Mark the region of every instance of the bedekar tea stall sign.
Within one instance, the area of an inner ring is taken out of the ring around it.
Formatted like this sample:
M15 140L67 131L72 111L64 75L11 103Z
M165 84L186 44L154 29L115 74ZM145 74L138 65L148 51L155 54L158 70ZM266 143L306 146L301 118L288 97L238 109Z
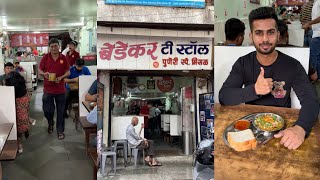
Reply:
M211 61L212 53L212 38L200 38L170 37L142 36L98 34L98 62L97 62L99 69L136 70L212 70L212 65Z

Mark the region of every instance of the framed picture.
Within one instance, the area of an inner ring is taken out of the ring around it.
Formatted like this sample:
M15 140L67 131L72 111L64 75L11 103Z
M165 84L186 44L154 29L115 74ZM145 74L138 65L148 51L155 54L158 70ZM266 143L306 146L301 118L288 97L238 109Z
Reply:
M250 0L250 3L256 4L260 4L260 0Z
M211 108L211 104L210 100L205 100L205 109L210 109Z

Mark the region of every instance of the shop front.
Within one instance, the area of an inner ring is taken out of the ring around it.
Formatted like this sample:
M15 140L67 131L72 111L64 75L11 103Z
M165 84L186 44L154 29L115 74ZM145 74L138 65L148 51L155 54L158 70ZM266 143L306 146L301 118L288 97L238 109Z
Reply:
M101 83L105 85L103 139L103 144L110 147L113 141L118 140L126 139L125 131L134 116L138 117L139 123L135 129L138 133L143 122L144 127L141 136L154 140L158 155L166 156L171 155L191 154L196 144L200 133L198 129L199 124L198 113L199 106L197 98L199 94L208 92L208 77L212 70L212 37L206 36L204 32L198 38L195 34L193 37L177 37L178 31L174 33L177 36L165 36L167 30L162 30L163 34L145 36L142 32L139 36L140 31L150 31L150 35L152 30L135 28L134 31L136 35L127 34L125 35L117 34L116 28L114 28L112 34L104 34L108 28L104 27L98 27L98 69L101 70L99 78ZM183 142L184 136L189 136L190 142ZM187 151L184 147L185 143L191 144Z

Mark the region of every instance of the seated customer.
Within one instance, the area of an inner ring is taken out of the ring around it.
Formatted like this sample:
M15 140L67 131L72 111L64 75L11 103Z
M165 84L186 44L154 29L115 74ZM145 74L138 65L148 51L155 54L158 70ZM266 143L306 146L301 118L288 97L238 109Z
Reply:
M16 116L17 127L18 145L18 152L21 153L23 152L23 147L21 141L23 133L27 139L29 135L29 109L30 95L26 89L25 80L20 74L21 73L14 72L10 72L7 76L5 80L5 85L8 86L14 86L15 94Z
M130 125L127 126L126 131L126 137L128 141L130 146L136 148L145 149L147 153L147 157L145 159L149 166L160 166L162 165L158 162L156 160L154 157L154 145L152 140L148 140L144 138L141 138L140 135L143 129L143 123L140 130L139 135L135 132L134 126L136 126L137 125L139 121L137 117L133 117Z
M20 62L18 61L17 60L14 64L14 68L16 72L24 72L24 69L20 66Z
M225 34L226 40L224 43L224 45L229 46L241 46L244 40L245 31L245 27L244 23L240 20L235 18L231 18L227 20L225 24Z
M4 66L4 73L6 74L1 75L0 78L0 85L4 85L5 84L4 81L6 77L10 72L14 70L14 66L11 62L7 62Z
M70 75L69 77L64 79L65 82L68 83L78 83L79 81L79 76L84 75L91 75L90 71L89 70L85 65L84 67L84 60L82 59L77 59L75 63L75 65L70 68ZM66 84L66 98L65 113L65 117L67 117L67 110L70 104L72 99L77 98L78 98L78 91L70 91L70 88L68 84Z
M95 80L92 84L90 88L85 96L85 101L96 102L97 102L97 80Z

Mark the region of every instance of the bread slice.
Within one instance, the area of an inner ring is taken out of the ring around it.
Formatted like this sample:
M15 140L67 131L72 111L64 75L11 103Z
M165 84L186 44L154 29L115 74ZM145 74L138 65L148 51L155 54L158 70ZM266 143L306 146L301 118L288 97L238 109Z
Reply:
M255 138L251 129L247 129L242 131L236 132L228 132L227 138L229 143L231 147L237 151L244 151L256 148L257 144L257 140Z

